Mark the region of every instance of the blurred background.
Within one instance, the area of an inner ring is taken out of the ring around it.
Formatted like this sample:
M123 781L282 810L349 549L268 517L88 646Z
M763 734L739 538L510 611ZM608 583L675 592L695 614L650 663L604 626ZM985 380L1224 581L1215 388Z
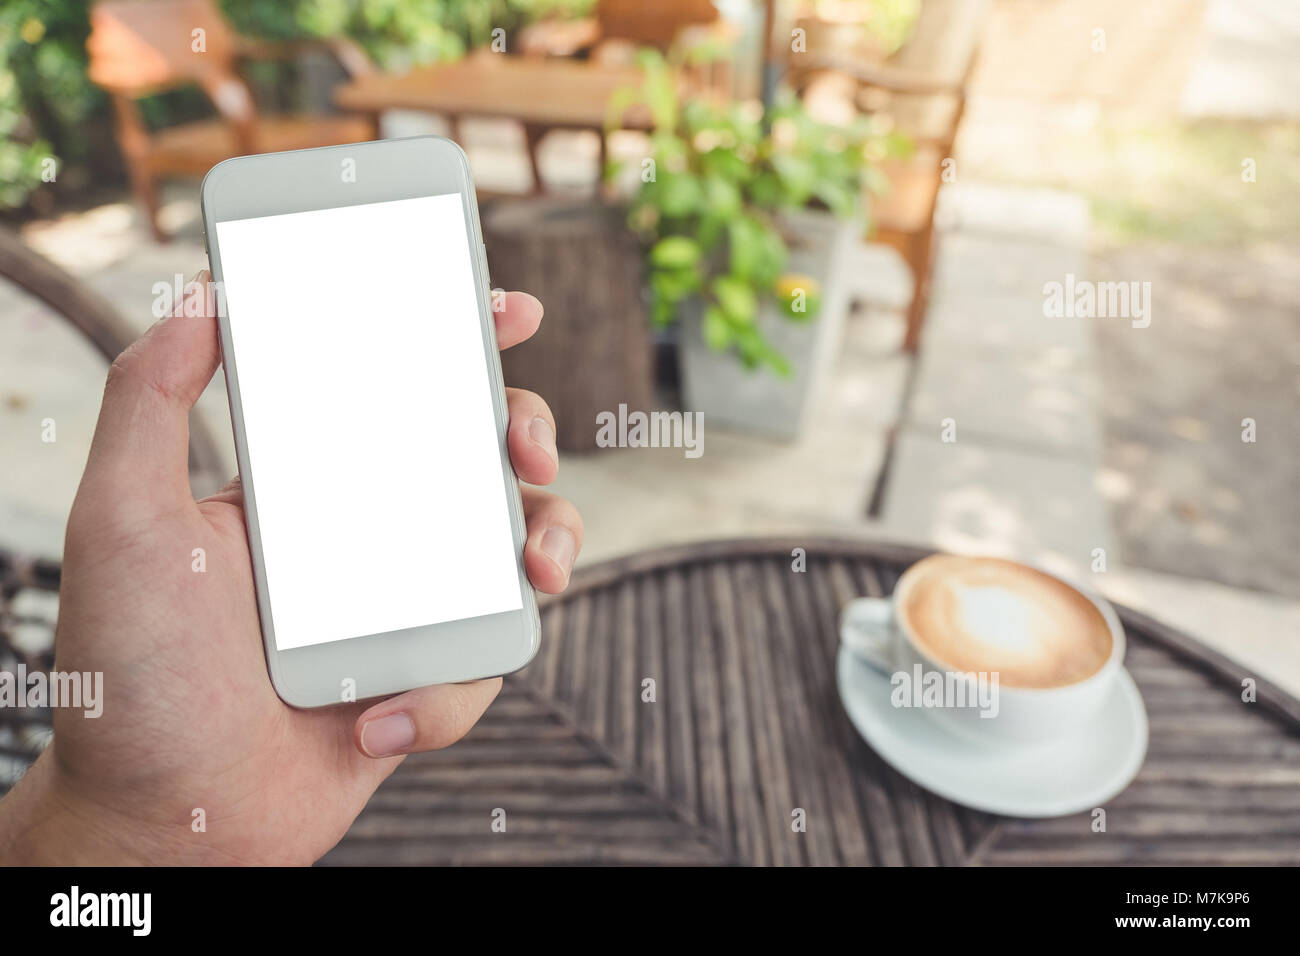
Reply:
M1296 693L1300 686L1300 203L1300 6L1285 0L674 0L651 4L613 0L121 0L6 0L0 24L0 550L56 561L97 412L108 354L152 323L179 284L205 266L197 194L202 172L228 155L435 132L462 143L474 170L494 285L531 290L548 305L543 334L506 357L507 381L540 390L558 413L564 457L558 486L586 515L585 564L667 543L762 534L833 534L1006 555L1065 572L1196 637ZM704 414L698 457L686 447L601 447L596 416L620 408ZM211 490L236 470L223 384L218 378L196 412L195 489ZM1053 314L1048 288L1097 286L1097 300ZM335 449L320 449L322 474L344 465ZM1107 296L1104 283L1124 283L1132 301Z

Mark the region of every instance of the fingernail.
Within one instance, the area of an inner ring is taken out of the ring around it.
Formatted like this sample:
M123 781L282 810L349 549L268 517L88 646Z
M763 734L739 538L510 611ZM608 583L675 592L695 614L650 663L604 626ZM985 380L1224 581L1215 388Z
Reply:
M367 755L373 757L383 757L406 753L415 742L415 730L412 720L404 713L398 713L368 721L363 727L361 735L361 747Z
M573 534L566 528L559 526L553 526L544 533L541 542L541 550L567 573L571 572L575 554L575 540Z
M204 270L199 270L187 280L182 288L182 294L179 301L173 309L169 317L184 316L189 315L191 311L188 306L189 302L202 293L203 287L198 281Z
M530 438L537 444L544 448L552 459L558 462L558 452L556 446L556 438L554 430L546 419L541 417L535 417L530 424L529 431Z

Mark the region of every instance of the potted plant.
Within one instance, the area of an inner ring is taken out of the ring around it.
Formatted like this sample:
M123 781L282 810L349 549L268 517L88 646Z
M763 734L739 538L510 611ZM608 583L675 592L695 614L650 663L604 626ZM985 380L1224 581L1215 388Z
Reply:
M850 127L829 126L812 119L796 100L782 101L766 114L759 103L681 97L674 70L655 52L641 56L645 79L638 91L622 91L610 108L619 115L635 102L650 112L654 130L630 209L629 224L646 240L651 317L658 328L680 323L679 357L684 407L704 413L707 421L780 438L796 438L811 403L810 395L833 358L848 305L844 280L850 251L865 233L864 194L881 176L874 162L893 148L893 139L874 133L867 117Z

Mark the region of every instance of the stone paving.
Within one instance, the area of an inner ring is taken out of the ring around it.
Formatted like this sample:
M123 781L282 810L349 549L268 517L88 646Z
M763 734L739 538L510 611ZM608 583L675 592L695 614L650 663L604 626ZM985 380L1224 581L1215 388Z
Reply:
M959 551L998 554L1039 563L1192 633L1210 645L1294 690L1300 687L1300 602L1296 602L1300 507L1295 502L1295 459L1278 447L1295 448L1300 411L1294 272L1240 268L1242 259L1167 249L1164 270L1152 271L1150 249L1130 253L1144 265L1137 272L1123 254L1088 255L1082 245L1078 201L1040 191L980 186L948 190L946 219L956 227L944 235L919 363L889 468L879 534ZM1044 317L1042 283L1062 279L1067 271L1081 277L1152 279L1158 313L1149 327L1136 330L1126 318L1062 319ZM1241 442L1240 419L1248 414L1268 423L1269 451ZM1264 245L1247 255L1277 265L1291 257L1288 249ZM1232 307L1203 291L1233 288ZM944 420L955 426L955 441L944 442ZM1017 236L1005 235L1006 222L1017 223Z
M1088 218L1081 200L1048 192L949 188L943 198L943 219L953 226L942 235L917 372L887 478L880 528L889 536L929 541L949 549L1003 554L1077 573L1091 566L1093 550L1114 551L1109 519L1095 484L1101 456L1095 389L1096 379L1092 319L1048 318L1043 315L1043 283L1087 272L1079 225ZM1001 233L1001 223L1016 222L1022 231L1014 238Z
M1151 281L1156 308L1152 326L1141 330L1107 323L1098 326L1098 381L1106 440L1104 486L1125 560L1142 567L1300 599L1300 321L1300 243L1255 243L1224 255L1222 251L1143 243L1096 256L1098 275L1140 275ZM1254 442L1243 441L1245 419L1255 422Z

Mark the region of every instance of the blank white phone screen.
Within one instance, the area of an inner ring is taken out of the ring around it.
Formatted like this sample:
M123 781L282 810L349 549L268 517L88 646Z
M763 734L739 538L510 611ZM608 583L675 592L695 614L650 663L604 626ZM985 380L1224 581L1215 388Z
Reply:
M276 645L282 650L521 609L522 599L466 225L459 193L220 222L215 225L247 446L248 461Z

